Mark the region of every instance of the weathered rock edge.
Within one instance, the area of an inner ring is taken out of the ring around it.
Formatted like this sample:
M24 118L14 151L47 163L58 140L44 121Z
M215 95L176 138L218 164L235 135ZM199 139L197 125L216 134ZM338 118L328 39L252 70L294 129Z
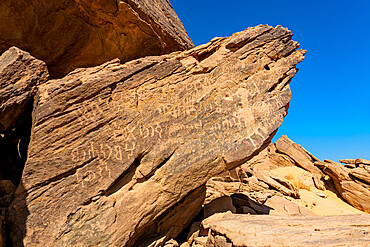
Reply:
M14 202L9 211L14 246L75 246L80 245L121 246L144 245L161 236L174 237L191 222L192 218L183 216L190 204L202 205L204 197L204 186L208 179L226 170L231 169L252 157L268 144L285 117L291 96L289 83L297 71L295 65L304 59L305 50L296 50L300 44L291 40L292 33L286 28L261 25L235 34L228 38L215 38L209 43L190 50L157 57L148 57L122 64L115 60L94 68L78 69L59 80L52 80L39 87L34 107L32 132L28 158Z
M18 0L2 0L0 4L0 53L6 51L9 47L14 46L29 52L34 56L46 62L52 78L59 78L76 68L95 66L116 58L124 62L150 55L160 55L193 47L193 44L168 0L159 0L155 1L147 0L47 0L34 1Z
M35 58L28 53L21 50L15 47L12 47L0 56L0 131L9 131L13 129L26 109L37 89L37 86L43 83L47 80L49 75L45 63Z
M335 187L340 196L346 201L353 206L358 209L369 214L370 214L370 169L367 165L363 165L359 167L351 168L345 166L336 162L328 160L325 160L325 162L316 161L314 165L323 170L323 172L332 178Z

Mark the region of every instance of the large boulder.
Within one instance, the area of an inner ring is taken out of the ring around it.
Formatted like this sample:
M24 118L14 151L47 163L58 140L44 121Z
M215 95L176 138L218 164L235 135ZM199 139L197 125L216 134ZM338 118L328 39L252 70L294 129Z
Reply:
M9 131L14 128L22 115L23 115L36 91L36 87L44 82L48 79L48 71L45 63L35 58L28 53L21 50L15 47L11 47L10 49L3 53L0 57L0 131Z
M11 233L15 246L29 245L36 246L118 246L147 245L159 239L167 240L181 232L199 212L205 196L205 184L211 177L242 164L268 145L286 115L291 95L289 83L297 71L295 65L304 59L305 50L296 50L300 44L291 40L292 34L287 28L262 25L235 34L227 38L215 38L209 43L190 50L156 57L148 57L122 64L117 59L97 67L76 70L59 80L51 80L39 87L33 113L32 135L22 179L16 193L16 198L10 209Z
M34 56L46 62L52 77L61 77L75 68L82 67L95 66L118 57L123 62L150 55L158 55L194 47L171 5L167 0L152 1L148 0L72 0L45 0L37 1L15 0L2 0L0 4L0 54L13 45L29 52Z

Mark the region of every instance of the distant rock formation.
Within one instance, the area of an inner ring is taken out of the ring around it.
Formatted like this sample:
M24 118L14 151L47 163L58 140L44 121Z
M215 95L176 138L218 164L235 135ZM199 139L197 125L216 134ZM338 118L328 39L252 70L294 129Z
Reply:
M287 202L276 197L284 198L294 202L298 202L302 205L314 210L322 214L326 214L330 212L322 209L336 203L335 201L329 201L330 197L336 197L343 199L355 208L364 212L369 213L370 192L370 167L363 165L366 161L362 159L360 166L355 168L350 168L335 162L327 160L322 162L306 150L301 146L295 143L286 136L283 136L274 143L276 144L271 144L257 155L243 165L214 178L210 179L207 184L207 196L205 201L205 205L220 197L229 196L233 197L236 193L241 193L246 197L259 203L270 207L272 202L282 202L279 204L287 204ZM239 205L245 209L236 209L237 212L247 211L258 214L258 211L261 205L247 203L244 205ZM288 210L289 206L285 206L285 215L296 214L307 214L300 210L296 212ZM279 210L272 206L268 214L277 214ZM350 207L343 208L343 213L351 213ZM319 205L327 199L328 205ZM333 214L338 214L341 210L332 211ZM337 204L338 209L342 207ZM257 205L257 209L252 207ZM250 209L245 208L248 205Z
M370 165L370 161L369 160L361 159L363 158L359 158L357 159L344 159L340 160L341 163L346 164L345 166L350 168L354 168L359 166L362 165Z
M205 184L209 178L235 167L254 156L268 144L285 117L291 97L289 83L297 71L295 65L304 59L305 50L296 50L300 44L291 40L292 34L286 28L261 25L235 34L228 38L215 38L209 43L190 50L157 57L148 57L122 64L114 60L97 67L75 70L62 79L49 81L38 86L33 112L32 133L28 151L28 158L9 215L12 237L16 246L72 246L77 243L84 246L94 245L119 246L147 245L160 239L167 240L178 235L198 214L205 197Z
M64 1L54 0L29 1L23 0L2 0L0 4L0 54L6 51L9 47L14 46L29 52L34 56L45 61L53 78L60 78L76 68L95 66L116 58L124 62L150 55L159 55L194 47L192 43L168 0L159 0L155 1L147 0L68 0Z
M370 165L367 165L365 160L361 159L361 163L356 163L360 165L354 168L342 165L338 163L329 160L325 160L325 162L315 162L316 166L323 170L324 173L331 177L334 183L336 189L343 199L356 208L370 214Z
M370 241L370 228L367 223L369 216L363 214L368 213L370 172L365 160L361 159L361 164L356 168L349 168L334 162L326 160L322 162L298 144L295 143L286 136L282 136L275 144L271 144L254 157L235 169L225 172L209 180L206 185L206 196L202 210L190 228L184 231L181 235L186 237L173 239L162 244L166 246L253 246L269 245L274 246L341 246L345 245L367 246ZM355 160L347 162L355 164Z

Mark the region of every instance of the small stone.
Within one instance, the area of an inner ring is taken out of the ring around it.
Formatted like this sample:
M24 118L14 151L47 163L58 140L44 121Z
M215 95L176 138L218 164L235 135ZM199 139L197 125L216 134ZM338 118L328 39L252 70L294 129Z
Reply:
M193 243L196 245L198 244L199 245L206 247L208 239L208 237L198 237L196 238L195 238Z
M329 197L327 195L320 192L316 192L314 193L320 197L325 198Z

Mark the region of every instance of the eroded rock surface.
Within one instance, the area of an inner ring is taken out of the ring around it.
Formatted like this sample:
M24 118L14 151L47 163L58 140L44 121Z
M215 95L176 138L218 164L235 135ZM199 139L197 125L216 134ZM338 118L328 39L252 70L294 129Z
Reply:
M316 166L315 168L314 162L319 160L307 151L300 145L295 143L286 136L282 136L282 137L278 139L275 143L276 149L280 152L287 155L295 161L297 165L308 171L313 174L314 178L315 186L319 189L324 189L323 174Z
M356 208L370 214L370 168L367 168L367 166L363 166L355 168L349 168L342 165L338 163L329 160L325 160L325 162L315 162L316 166L323 170L324 173L331 177L334 183L335 187L343 199Z
M366 160L362 158L357 158L359 159L344 159L340 160L340 162L348 165L355 165L356 167L360 165L370 165L370 161L368 160Z
M207 219L202 222L203 227L210 232L205 238L207 246L233 246L237 247L246 246L369 246L370 242L370 215L353 215L331 216L274 216L252 215L218 214ZM219 240L223 242L223 245L218 244Z
M44 82L48 79L48 71L45 63L35 58L28 53L21 50L15 47L12 47L0 56L0 131L9 131L13 129L20 120L20 118L24 113L37 89L36 87Z
M170 4L167 0L152 1L148 0L70 0L63 1L55 0L30 1L20 0L3 0L0 4L0 54L12 46L16 46L23 50L28 51L34 56L46 62L53 77L61 77L77 67L84 67L95 66L116 58L124 62L150 55L160 55L193 47L192 41L188 37L184 28Z
M14 185L18 185L27 156L27 151L31 128L31 115L34 95L37 90L37 86L45 82L48 78L48 71L45 63L35 58L28 53L21 50L15 47L9 49L0 56L0 148L1 152L0 159L0 180L10 180Z
M227 202L227 197L232 201L237 213L244 214L294 215L328 215L361 214L368 212L370 184L370 175L368 167L363 160L358 159L362 163L350 168L331 161L322 162L298 144L295 143L286 136L282 136L275 143L271 143L257 155L235 169L223 173L209 180L206 185L207 189L204 208L214 213L228 211L211 205L220 198ZM354 165L356 160L351 160Z
M148 245L154 241L166 241L177 235L198 214L205 197L205 185L208 179L240 164L251 158L268 144L285 117L291 95L288 84L297 71L296 64L303 60L305 51L297 49L299 44L291 40L292 34L286 28L265 25L247 29L228 38L215 38L211 42L188 51L157 57L149 57L122 64L114 60L97 67L76 70L62 79L49 81L39 87L33 114L33 126L28 158L14 203L10 209L10 219L12 223L12 237L16 246L26 245L39 246L89 246L93 245L114 246Z

